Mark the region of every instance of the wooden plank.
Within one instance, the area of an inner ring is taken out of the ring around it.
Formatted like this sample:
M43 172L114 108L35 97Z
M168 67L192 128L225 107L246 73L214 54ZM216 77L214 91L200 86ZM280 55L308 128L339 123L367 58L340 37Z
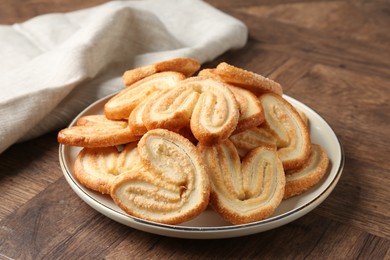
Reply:
M0 231L0 253L14 259L36 259L47 258L52 259L72 257L80 258L91 257L99 257L112 246L125 238L132 230L107 218L90 207L75 195L66 182L64 178L60 178L28 202L3 219L0 223L1 228Z
M36 139L32 141L21 144L16 144L0 155L0 177L1 181L0 190L0 215L0 219L6 216L32 198L47 187L48 185L62 176L58 160L58 145L56 139L56 133L53 133Z
M388 12L388 4L384 2L372 1L368 2L358 1L299 1L295 2L285 2L275 3L271 5L258 4L254 3L250 6L240 7L239 10L252 15L283 23L314 30L323 34L323 37L336 37L341 40L352 39L383 47L387 47L390 41L390 30L382 30L390 25L390 21Z
M390 228L388 224L390 220L389 211L390 213L390 205L387 190L390 182L386 180L389 170L385 170L371 165L359 162L360 158L353 158L351 155L346 161L345 169L338 184L332 193L319 208L315 212L327 218L333 219L380 237L386 238L390 238Z
M47 13L58 12L67 12L80 9L85 8L91 7L108 1L106 0L95 0L81 1L73 0L63 1L59 1L31 0L2 0L0 3L0 24L10 24L23 22L28 19L35 16L42 15Z
M298 26L293 24L289 24L274 20L252 15L247 12L241 10L239 11L232 11L236 17L245 21L248 25L250 36L260 44L263 49L275 52L281 52L285 54L315 63L325 64L337 67L343 67L361 73L376 75L387 78L389 78L390 62L390 54L385 47L376 46L370 42L363 42L358 40L347 38L342 39L336 35L324 35L323 32Z

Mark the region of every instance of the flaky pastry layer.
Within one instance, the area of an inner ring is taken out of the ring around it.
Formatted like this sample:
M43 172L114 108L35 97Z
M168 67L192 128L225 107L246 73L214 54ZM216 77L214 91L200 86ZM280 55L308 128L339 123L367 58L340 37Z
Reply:
M138 145L138 149L143 167L143 170L131 171L118 178L111 188L111 196L116 204L129 214L140 218L162 223L175 224L186 221L195 217L205 210L208 204L210 191L210 183L202 160L199 152L196 148L190 141L178 134L167 130L159 129L148 131L141 139Z
M206 164L212 187L210 199L210 205L226 220L234 224L243 224L261 220L270 216L282 201L285 187L285 176L282 164L278 156L274 147L259 147L251 151L241 162L235 146L228 140L212 146L197 145L200 150Z

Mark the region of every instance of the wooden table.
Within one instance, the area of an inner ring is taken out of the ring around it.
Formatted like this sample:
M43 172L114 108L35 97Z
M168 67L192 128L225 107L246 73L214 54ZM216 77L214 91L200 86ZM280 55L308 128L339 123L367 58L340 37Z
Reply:
M249 29L249 40L244 48L226 53L205 66L213 66L224 61L273 78L284 86L285 93L305 103L324 117L333 128L344 146L346 161L342 177L333 192L319 207L296 221L276 229L245 237L217 240L194 240L170 238L138 231L113 221L97 212L82 201L69 187L59 166L56 132L50 133L36 139L13 146L0 155L0 259L72 259L89 258L93 259L148 258L305 258L390 259L390 65L390 2L377 0L373 1L274 1L260 0L256 1L208 0L210 4L246 23ZM20 22L37 15L50 12L75 10L100 3L105 0L74 1L24 0L1 0L0 5L0 23L5 24Z

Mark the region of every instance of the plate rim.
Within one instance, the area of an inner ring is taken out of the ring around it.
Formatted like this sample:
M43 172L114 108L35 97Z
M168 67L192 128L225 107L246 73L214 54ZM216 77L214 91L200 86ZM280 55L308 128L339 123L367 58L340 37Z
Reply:
M291 222L305 215L323 202L331 193L340 179L345 163L345 157L343 145L333 129L327 121L316 111L305 104L289 96L284 94L283 97L300 105L311 111L331 129L332 133L336 139L340 153L340 160L335 174L332 180L324 190L314 198L300 206L281 214L260 221L237 225L218 226L208 227L187 226L164 224L146 220L129 215L124 212L119 211L110 207L84 191L84 187L79 184L66 165L65 153L66 145L59 144L59 159L60 165L66 180L78 197L95 210L117 222L136 229L156 234L173 237L199 239L228 238L253 234L273 229ZM68 127L74 125L78 118L85 114L89 110L93 107L116 94L117 93L113 93L97 100L81 111L71 122ZM255 227L259 228L272 223L275 223L274 227L265 228L259 231L255 230L240 235L240 231L244 231ZM277 223L281 221L285 219L284 223ZM100 207L99 209L90 204ZM210 237L211 233L216 235ZM303 214L298 214L303 211Z

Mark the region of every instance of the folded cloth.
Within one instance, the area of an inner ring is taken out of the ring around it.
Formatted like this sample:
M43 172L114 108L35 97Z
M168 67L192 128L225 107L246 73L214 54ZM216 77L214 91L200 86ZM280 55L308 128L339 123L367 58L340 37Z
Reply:
M149 1L113 1L95 7L67 13L56 13L38 16L20 24L0 26L0 141L0 153L16 142L26 140L65 126L84 108L97 99L124 88L121 76L125 70L176 57L191 57L203 62L210 61L229 49L239 48L245 45L247 38L247 28L243 23L199 0L151 0Z

